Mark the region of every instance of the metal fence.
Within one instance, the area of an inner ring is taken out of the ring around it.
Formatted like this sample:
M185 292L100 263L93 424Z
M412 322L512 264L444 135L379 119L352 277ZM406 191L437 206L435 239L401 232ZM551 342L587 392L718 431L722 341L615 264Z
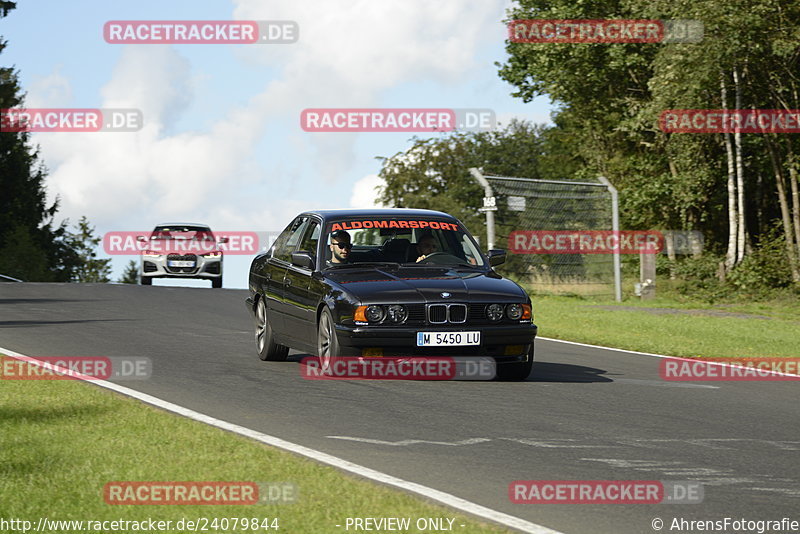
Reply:
M533 240L541 231L619 231L617 192L609 182L601 177L599 183L545 180L485 175L472 168L471 173L484 187L486 194L483 211L487 211L487 234L489 245L507 249L509 253L506 264L501 268L503 272L537 290L555 293L570 293L613 296L621 301L621 265L619 251L609 254L552 253L532 252L526 247L527 239Z

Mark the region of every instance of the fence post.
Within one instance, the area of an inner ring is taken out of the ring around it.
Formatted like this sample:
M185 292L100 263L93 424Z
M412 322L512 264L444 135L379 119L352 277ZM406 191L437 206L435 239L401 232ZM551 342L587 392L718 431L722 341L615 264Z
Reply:
M495 248L495 227L494 212L498 208L494 205L490 206L484 205L485 206L478 211L486 212L487 242L487 251ZM470 168L469 171L476 180L484 189L485 199L494 198L494 193L490 184L477 168Z
M598 176L598 180L606 186L612 198L612 229L617 239L617 243L620 243L619 214L619 209L618 192L606 177L602 176ZM615 288L615 299L618 303L622 301L621 276L621 267L620 248L618 245L613 253Z

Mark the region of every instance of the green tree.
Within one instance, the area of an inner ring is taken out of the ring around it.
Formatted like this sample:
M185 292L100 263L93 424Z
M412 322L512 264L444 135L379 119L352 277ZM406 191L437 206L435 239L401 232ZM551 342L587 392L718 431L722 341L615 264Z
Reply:
M139 273L137 262L131 259L126 266L121 278L119 279L119 283L134 284L139 284Z
M547 139L543 127L520 121L513 121L503 129L489 132L465 133L461 132L430 139L414 139L410 148L391 157L382 159L382 168L378 175L386 182L379 199L382 203L397 207L409 207L438 210L453 214L471 228L483 227L484 216L477 209L482 206L483 189L470 175L468 169L472 167L482 168L486 174L535 178L544 177L541 166L541 160L546 152ZM558 161L561 155L554 152L552 157ZM569 174L570 170L567 165L564 170Z
M546 94L560 106L555 118L558 136L569 144L579 168L578 174L587 177L603 174L620 190L622 225L632 228L703 230L709 247L721 253L728 245L728 269L740 263L753 246L771 246L774 221L781 221L787 258L796 281L800 278L800 196L798 184L798 148L789 135L759 134L668 134L659 129L659 115L665 109L800 109L800 4L793 0L745 0L727 3L716 0L602 0L594 2L567 0L520 0L508 10L508 19L694 19L704 23L705 35L700 43L671 44L597 43L567 44L507 43L508 60L498 68L500 76L516 88L513 94L527 101Z
M44 183L46 170L39 160L38 151L33 149L27 132L10 132L0 131L0 223L0 273L29 281L69 281L76 266L77 258L66 243L66 223L54 227L54 217L58 207L58 200L51 204L47 204ZM12 68L0 67L0 109L17 108L24 106L16 72ZM4 1L0 3L0 18L4 17L15 7L15 3ZM0 55L8 43L0 39Z
M111 258L98 259L96 249L102 238L94 236L95 229L89 223L84 215L75 227L77 231L68 233L67 241L70 247L78 255L78 264L71 281L93 283L106 283L110 281L111 268L110 266Z

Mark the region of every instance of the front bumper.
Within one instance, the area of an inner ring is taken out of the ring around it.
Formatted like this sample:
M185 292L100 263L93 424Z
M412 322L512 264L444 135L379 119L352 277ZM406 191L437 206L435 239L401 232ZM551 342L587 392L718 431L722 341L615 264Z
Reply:
M170 259L167 255L153 256L143 256L141 260L140 275L143 277L156 278L195 278L211 280L222 278L222 257L208 258L201 255L192 255L181 256L180 260L185 261L193 261L194 265L190 267L172 267L167 264Z
M340 346L347 352L361 353L362 355L393 356L491 356L499 363L510 363L527 361L529 351L539 330L535 324L529 324L491 326L479 325L472 327L468 325L450 326L431 325L414 327L352 327L336 325L337 338ZM417 332L454 332L481 331L481 345L442 347L416 347Z

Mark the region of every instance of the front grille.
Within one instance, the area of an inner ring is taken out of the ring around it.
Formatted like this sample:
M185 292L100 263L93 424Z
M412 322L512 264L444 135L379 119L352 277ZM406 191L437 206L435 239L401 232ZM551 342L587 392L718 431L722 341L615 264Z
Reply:
M467 309L466 305L460 304L454 304L449 306L449 318L448 318L451 323L465 323L467 314Z
M467 314L467 306L464 304L451 304L429 304L427 309L428 313L428 322L431 324L444 324L448 323L455 324L461 324L466 322Z
M194 254L188 254L184 255L173 253L167 255L167 262L172 261L191 261L195 262L195 266L191 267L172 267L167 264L166 266L166 270L171 273L192 273L196 272L197 268L197 256Z
M433 324L439 324L447 322L447 309L446 305L442 304L434 304L428 306L428 321Z

